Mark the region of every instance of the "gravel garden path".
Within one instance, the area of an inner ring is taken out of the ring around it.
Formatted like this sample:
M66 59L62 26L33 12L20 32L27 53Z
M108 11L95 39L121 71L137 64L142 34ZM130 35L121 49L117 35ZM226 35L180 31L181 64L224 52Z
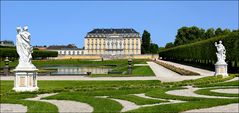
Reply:
M10 113L17 112L26 113L27 111L27 107L19 104L0 104L0 113Z
M201 88L194 88L190 86L187 86L187 89L174 90L168 91L165 93L172 95L182 96L195 97L210 98L235 98L233 97L226 97L214 96L200 95L193 92L197 90Z
M159 100L167 100L171 102L171 103L175 103L186 102L186 101L177 100L163 99L159 98L155 98L147 96L143 93L139 94L134 94L134 95L144 98L152 99Z
M124 112L140 108L141 107L146 107L158 105L169 104L178 103L187 102L185 101L173 100L169 100L169 102L164 102L160 103L152 104L138 105L133 102L125 100L112 98L108 98L108 96L97 96L95 97L102 98L107 98L118 102L119 103L123 106L123 110L122 108L121 112ZM164 100L166 99L154 98L146 96L145 95L144 93L140 94L134 94L134 95L145 98L160 100Z
M41 101L48 102L57 106L58 108L59 113L72 112L85 112L90 113L88 112L93 112L93 107L92 107L89 105L85 103L73 101L65 100L45 100L40 98L42 98L58 94L56 93L53 93L49 94L41 94L34 98L29 98L25 100Z
M226 113L228 112L239 113L239 103L235 103L237 104L232 104L220 106L211 107L211 108L196 109L183 112L181 113L206 113L215 112ZM166 92L168 94L180 96L198 97L209 98L235 98L233 97L225 97L215 96L211 96L195 94L194 91L198 90L200 88L194 88L190 86L188 86L187 89L178 90L174 90ZM237 92L238 94L238 89L217 89L218 91L222 91L224 93L228 91L228 92L233 93Z
M235 103L237 104L232 104L220 106L213 107L209 108L199 109L191 110L183 112L184 113L211 113L209 112L218 113L239 113L239 103Z
M160 65L153 62L146 62L148 63L150 67L153 71L158 79L163 82L172 82L179 81L188 80L201 78L206 76L183 76L166 68ZM194 71L193 69L192 71Z
M239 89L237 88L233 89L220 89L210 90L213 92L222 93L235 94L239 94Z
M131 110L139 108L140 106L135 104L135 103L129 101L118 99L110 99L116 101L122 105L123 106L123 110L122 108L121 112L125 112Z
M173 101L160 103L154 104L150 104L140 105L136 105L135 103L128 101L119 99L115 99L109 98L116 101L120 103L123 107L124 108L120 111L123 112L124 112L140 108L141 107L146 107L160 105L166 104L181 103L185 101L176 101L178 100Z

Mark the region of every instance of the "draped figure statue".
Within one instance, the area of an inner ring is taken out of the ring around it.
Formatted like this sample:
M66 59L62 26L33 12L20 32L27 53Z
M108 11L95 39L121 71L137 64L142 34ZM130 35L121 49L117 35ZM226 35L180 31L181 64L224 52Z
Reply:
M16 37L17 37L16 42L16 46L17 52L19 56L19 63L17 67L17 69L28 68L35 68L35 67L32 63L31 61L32 57L31 53L33 53L33 49L31 45L30 44L30 36L31 36L29 32L28 33L28 28L26 25L23 29L23 32L21 27L17 27L17 33L18 33Z
M216 41L215 44L215 46L217 50L217 53L216 53L218 61L216 62L221 63L225 63L226 55L226 50L222 43L221 39L219 42L219 43L218 45Z

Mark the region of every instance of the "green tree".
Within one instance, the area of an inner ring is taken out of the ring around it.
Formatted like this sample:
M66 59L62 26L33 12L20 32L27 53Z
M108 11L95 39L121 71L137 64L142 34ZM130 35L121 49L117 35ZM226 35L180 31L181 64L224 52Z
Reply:
M186 39L187 31L188 33L188 28L184 26L185 27L183 27L179 29L178 30L175 41L174 42L175 45L181 45L187 41Z
M194 42L200 40L204 37L205 31L204 29L199 29L199 28L195 26L189 27L185 27L185 26L183 27L178 30L174 44L174 45L178 46L176 45L181 45Z
M201 28L199 32L199 39L197 40L203 40L205 36L205 29Z
M174 47L174 44L171 42L170 42L166 44L165 47L165 48L169 48Z
M222 34L224 35L227 34L231 33L231 30L229 29L224 29Z
M159 49L157 44L151 43L150 46L150 53L155 54L159 53L158 52L158 48Z
M144 30L142 37L141 53L143 54L150 53L150 44L151 46L150 41L151 41L150 34L148 31Z
M223 33L222 29L221 28L217 28L215 32L215 35L218 36L222 35Z
M208 31L205 32L205 36L204 39L207 39L215 36L215 32L214 28L210 28L206 30Z
M199 27L193 26L188 28L188 32L186 36L188 37L186 37L188 40L187 44L188 43L189 43L197 41L201 39L202 39L202 38L204 35L205 30L201 28L202 29L197 28Z
M166 48L164 47L159 47L158 50L159 52L164 50Z

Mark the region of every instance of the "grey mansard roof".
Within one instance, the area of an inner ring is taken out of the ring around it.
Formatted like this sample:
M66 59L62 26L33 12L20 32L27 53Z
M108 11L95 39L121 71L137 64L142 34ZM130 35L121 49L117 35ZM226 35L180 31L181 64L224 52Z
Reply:
M121 35L124 37L131 37L131 38L135 37L140 38L140 36L139 32L138 32L131 28L127 28L117 29L112 28L110 29L93 29L92 31L88 32L86 38L92 38L90 37L99 38L103 38L107 36L108 35L116 34Z
M111 34L116 33L116 34L131 33L139 33L137 32L133 29L126 28L120 29L115 29L111 28L113 29L94 29L88 33L94 33L107 34Z

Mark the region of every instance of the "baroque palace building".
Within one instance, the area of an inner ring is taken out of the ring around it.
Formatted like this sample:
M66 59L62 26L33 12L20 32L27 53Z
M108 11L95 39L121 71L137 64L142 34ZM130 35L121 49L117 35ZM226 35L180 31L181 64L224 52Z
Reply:
M140 34L133 29L93 29L92 31L88 32L85 38L84 43L84 54L93 55L128 55L141 54L141 39Z

